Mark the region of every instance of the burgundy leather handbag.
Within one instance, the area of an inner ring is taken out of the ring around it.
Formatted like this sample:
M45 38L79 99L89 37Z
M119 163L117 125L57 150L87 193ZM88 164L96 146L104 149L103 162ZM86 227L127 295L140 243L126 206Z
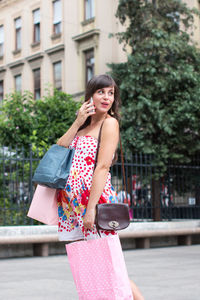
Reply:
M97 204L96 209L96 226L98 230L104 230L109 231L116 230L120 230L124 229L128 227L130 223L129 213L129 209L128 204L122 203L105 203L101 204Z
M124 229L128 227L130 223L129 211L129 207L128 204L124 203L104 203L102 204L97 204L96 207L96 214L95 223L98 231L101 230L111 231L116 230L120 230ZM125 183L125 176L124 161L122 148L121 137L120 139L120 143L121 157L123 176L124 185L124 189L126 194L127 199L127 195ZM100 130L98 140L98 145L95 164L95 165L94 169L96 166L99 149L101 135L102 123Z

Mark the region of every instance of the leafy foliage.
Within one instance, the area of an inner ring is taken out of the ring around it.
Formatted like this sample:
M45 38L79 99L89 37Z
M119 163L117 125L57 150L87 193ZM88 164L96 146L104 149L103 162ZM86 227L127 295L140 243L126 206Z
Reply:
M42 99L35 102L35 114L37 117L35 128L33 132L32 143L36 136L36 144L41 146L47 147L52 144L55 143L58 138L65 133L72 124L75 118L76 111L80 108L80 103L75 102L71 95L65 93L57 90L55 90L53 95L49 94Z
M3 102L2 110L0 116L0 140L1 144L8 145L12 145L14 148L17 145L24 145L26 148L30 142L30 137L34 128L35 120L33 115L34 113L34 101L31 93L26 92L22 95L19 93L15 93L7 95Z
M126 25L126 31L117 34L120 43L124 43L124 49L130 49L130 54L127 55L127 62L119 64L110 64L112 75L120 86L122 102L122 135L125 146L130 152L137 151L154 155L156 165L160 167L160 174L165 172L166 164L170 159L183 163L189 162L192 155L200 151L200 56L200 51L194 44L192 40L192 32L194 24L194 14L199 15L195 9L189 9L183 2L176 0L162 1L120 0L117 12L117 16L122 24Z
M3 101L2 112L0 116L0 141L2 145L15 147L17 146L21 147L22 146L27 150L29 149L29 145L32 144L34 150L37 147L46 149L52 144L70 127L74 120L76 111L78 110L80 104L73 100L72 96L58 90L54 90L54 95L49 94L40 100L34 100L32 93L26 92L22 95L18 93L9 94Z

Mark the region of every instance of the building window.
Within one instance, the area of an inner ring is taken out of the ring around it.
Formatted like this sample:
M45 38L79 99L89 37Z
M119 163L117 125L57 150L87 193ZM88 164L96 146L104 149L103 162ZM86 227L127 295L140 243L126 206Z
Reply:
M33 11L33 21L34 25L33 38L33 43L37 43L40 42L40 9L37 9Z
M86 80L86 85L90 79L94 76L94 51L92 50L90 50L85 52L85 64L86 70L85 68Z
M62 66L61 61L54 63L53 66L54 83L54 87L59 90L62 90Z
M4 54L4 27L2 24L0 27L0 56L1 58Z
M38 100L39 99L41 98L41 81L40 68L33 70L34 88L34 99Z
M1 80L0 83L0 103L2 103L4 95L4 89L2 88L4 88L3 84L3 80Z
M21 92L22 81L21 74L20 74L18 75L17 75L14 77L15 81L15 89L17 92Z
M20 17L16 19L15 20L15 50L20 50L21 48L21 17Z
M61 24L62 16L61 1L59 0L57 0L53 2L53 15L54 13L53 20L53 33L56 34L60 34L61 32Z
M85 2L85 20L87 20L93 18L95 14L94 11L94 0L84 0Z

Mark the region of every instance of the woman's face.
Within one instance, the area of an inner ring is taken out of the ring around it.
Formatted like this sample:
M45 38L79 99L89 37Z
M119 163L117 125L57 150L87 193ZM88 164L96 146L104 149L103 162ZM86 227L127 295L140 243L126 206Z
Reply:
M108 112L110 108L111 108L114 101L114 86L108 86L110 87L105 87L97 90L93 95L93 101L96 108L96 112L98 111L104 113Z

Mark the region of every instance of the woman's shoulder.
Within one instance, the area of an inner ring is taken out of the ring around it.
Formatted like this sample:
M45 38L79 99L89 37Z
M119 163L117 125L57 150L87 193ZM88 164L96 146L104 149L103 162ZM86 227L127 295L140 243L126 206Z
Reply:
M115 137L116 138L118 138L119 134L119 125L118 120L112 117L107 117L109 118L106 118L103 124L102 129L102 136L104 137L108 137L106 138L111 139Z
M119 129L119 123L117 119L113 117L109 116L104 120L103 127L105 129Z

